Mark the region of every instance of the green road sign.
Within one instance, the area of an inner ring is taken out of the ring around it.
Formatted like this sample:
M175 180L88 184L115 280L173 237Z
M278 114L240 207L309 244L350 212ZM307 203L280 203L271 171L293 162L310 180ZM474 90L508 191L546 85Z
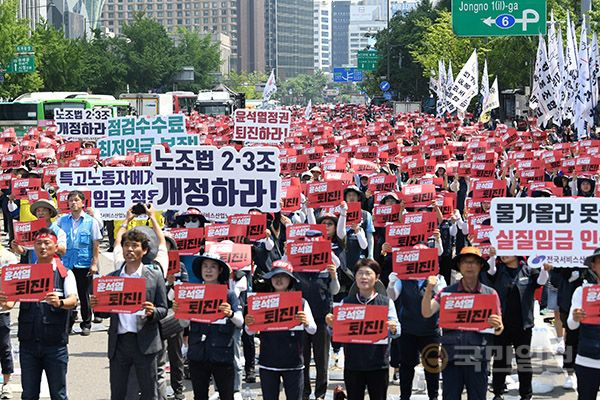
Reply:
M367 71L371 71L375 70L378 62L380 58L377 49L371 49L367 50L357 50L357 66L359 70Z
M24 56L18 56L12 59L12 60L7 67L6 70L7 73L29 73L35 71L35 63L33 55L26 55Z
M17 45L16 48L16 52L19 53L33 53L33 47L30 45Z
M528 36L542 34L546 34L547 0L452 0L452 22L453 32L458 36Z

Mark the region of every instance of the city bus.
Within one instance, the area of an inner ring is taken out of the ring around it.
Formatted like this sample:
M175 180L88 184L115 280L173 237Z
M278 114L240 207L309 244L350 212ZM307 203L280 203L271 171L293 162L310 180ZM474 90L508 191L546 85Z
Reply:
M128 102L123 100L118 100L109 95L101 95L91 94L84 92L38 92L23 94L11 102L0 102L0 131L6 128L10 127L14 128L18 135L21 136L32 127L51 125L54 118L54 109L59 108L79 108L83 109L104 108L111 108L113 116L124 116L130 114L130 107Z

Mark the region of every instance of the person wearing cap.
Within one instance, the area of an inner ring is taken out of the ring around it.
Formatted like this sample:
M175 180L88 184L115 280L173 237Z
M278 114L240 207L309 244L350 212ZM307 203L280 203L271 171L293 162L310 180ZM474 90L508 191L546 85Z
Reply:
M97 220L84 211L85 195L79 191L71 191L67 197L70 213L61 217L56 224L65 232L67 239L66 252L62 259L65 267L73 271L77 284L80 303L82 321L80 324L82 336L89 336L91 331L92 314L89 302L89 292L92 276L98 272L99 245L102 238L101 227Z
M578 400L596 400L600 386L600 324L596 324L586 321L586 311L583 307L583 292L584 288L600 284L600 248L596 248L592 254L585 259L584 264L587 268L583 275L583 283L573 293L569 315L567 321L568 326L572 331L579 330L579 341L576 352L575 365L575 371L577 378Z
M282 381L287 400L302 400L304 382L303 377L304 362L303 339L302 329L307 335L314 335L317 329L308 301L302 298L303 311L298 311L295 316L301 330L295 329L286 331L260 332L259 371L262 395L265 400L279 400L280 382ZM292 264L280 260L273 263L273 269L263 277L270 281L271 291L276 292L283 292L295 290L298 279L294 276ZM251 329L255 321L252 315L246 315L245 320L246 326L245 330L250 336L256 333Z
M481 400L486 399L488 358L486 348L491 345L492 335L487 333L460 330L444 329L441 338L442 349L447 355L447 366L442 370L443 382L443 400L458 400L466 386L468 400ZM433 298L433 291L438 283L437 275L428 277L427 285L421 304L422 317L429 318L440 310L441 296L447 293L493 294L496 298L497 309L500 309L500 301L494 289L481 283L479 276L489 266L477 247L464 247L454 260L454 268L459 270L462 276L461 280L445 288ZM494 335L500 335L504 329L501 315L493 314L489 317L488 322L493 331Z
M361 258L373 258L374 244L373 234L375 233L375 228L373 224L371 213L361 208L361 220L358 226L346 228L347 264L349 268L353 268L357 261ZM353 185L344 189L344 201L348 203L359 202L363 204L365 198L364 194L357 186ZM362 236L360 235L365 235L367 247L361 242Z
M52 230L57 235L58 241L57 253L60 257L65 254L67 241L66 234L58 225L56 222L52 221L58 214L56 207L51 200L41 199L34 202L31 206L31 212L39 219L45 220L46 226ZM27 259L26 263L37 263L37 258L32 248L25 248L13 240L11 243L11 249L17 254L21 255L26 254Z
M301 183L308 183L312 182L313 175L312 175L310 171L306 171L301 174L300 179Z
M53 291L47 294L43 302L21 302L19 309L18 325L19 357L21 371L22 399L32 400L39 399L43 371L46 374L50 395L53 400L67 400L66 380L68 360L68 351L67 347L68 339L69 313L77 304L77 288L73 272L65 268L56 253L58 245L57 235L50 228L42 228L36 234L34 240L34 248L39 264L52 264L54 272L53 281ZM0 290L0 308L6 310L11 308L13 304L8 302L6 294Z
M393 301L387 297L384 285L378 279L382 269L376 261L368 259L361 259L356 265L355 284L349 294L342 300L341 304L358 304L388 306L387 327L390 333L386 344L363 344L345 343L344 348L344 381L349 400L363 400L367 389L371 400L387 400L389 377L390 339L400 336L400 326L398 322L396 309ZM333 323L333 314L329 313L326 317L326 322L330 328Z
M198 228L202 227L206 224L207 220L204 215L201 214L200 210L194 207L189 207L184 213L178 214L175 218L175 222L178 227L185 228Z
M234 291L228 288L227 297L227 302L221 304L218 309L226 315L226 320L224 324L210 324L194 322L190 322L190 331L188 353L189 366L194 396L198 400L207 400L211 376L214 380L220 400L233 400L234 396L234 330L242 327L244 321L242 312L242 308ZM192 267L193 273L202 279L204 284L228 285L230 273L230 266L220 259L218 255L210 254L204 254L196 258ZM173 301L174 311L178 309L177 301Z
M530 348L534 323L534 298L535 290L546 284L552 266L546 263L541 270L530 267L522 257L512 256L500 256L498 261L496 254L496 250L493 246L490 250L489 268L483 275L483 279L497 292L501 302L502 316L504 330L501 335L495 338L496 353L494 355L492 384L494 395L494 400L502 400L502 395L506 389L506 376L511 370L512 348L514 347L517 363L517 369L519 377L519 393L522 400L531 399L533 394L532 385L532 373Z
M316 166L315 166L310 169L310 173L312 174L312 180L313 182L317 182L321 181L322 172L321 171L320 167Z
M400 400L410 400L415 372L415 367L419 364L421 355L426 355L422 352L440 344L440 333L437 314L425 319L421 313L421 304L427 285L427 279L412 280L408 279L399 279L397 273L392 272L386 292L388 296L395 304L402 331L400 337L392 342L391 358L398 368L397 376L400 386ZM427 385L427 395L430 400L437 399L439 390L439 366L437 362L431 363L432 357L436 356L438 352L428 354L427 368L425 370L425 378ZM439 273L437 283L433 290L434 295L438 293L447 286L444 277ZM414 245L414 249L429 248L425 244Z
M96 312L96 316L102 318L111 318L108 333L108 351L110 378L111 400L122 400L126 398L129 383L130 369L134 369L141 395L139 399L148 400L156 399L158 392L158 377L157 366L159 353L163 348L163 342L160 335L159 326L159 321L167 315L168 306L165 283L163 276L153 265L144 263L143 258L150 250L149 237L138 230L131 230L122 237L122 244L125 261L121 267L107 275L109 276L120 277L145 278L146 293L141 312L132 314ZM98 303L97 297L93 294L90 299L90 306L95 307Z

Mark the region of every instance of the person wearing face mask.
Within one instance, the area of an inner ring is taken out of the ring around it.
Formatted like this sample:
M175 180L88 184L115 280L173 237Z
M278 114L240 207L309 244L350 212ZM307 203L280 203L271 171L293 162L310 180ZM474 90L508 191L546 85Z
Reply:
M192 228L196 228L203 227L207 221L205 217L201 213L199 209L193 207L189 207L185 212L181 214L176 217L175 222L178 227Z

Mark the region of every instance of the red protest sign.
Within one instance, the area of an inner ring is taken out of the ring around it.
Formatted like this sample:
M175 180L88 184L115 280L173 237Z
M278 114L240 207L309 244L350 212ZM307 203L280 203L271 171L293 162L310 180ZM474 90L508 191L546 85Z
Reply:
M177 246L177 250L180 255L193 255L199 252L204 238L204 228L174 228L169 230L170 235L175 241Z
M234 225L243 225L247 227L246 232L246 237L251 241L256 241L265 238L265 233L267 222L267 218L266 214L256 213L258 214L241 214L230 216L228 218L228 223Z
M387 325L388 313L388 306L378 305L348 304L343 304L334 308L333 331L333 341L340 343L351 343L374 344L381 342L387 343L388 329Z
M179 306L175 315L176 319L189 320L196 322L211 324L223 319L226 315L221 311L219 311L219 306L223 303L227 302L227 285L183 283L175 286L175 300Z
M422 227L417 225L401 224L396 223L386 226L385 241L394 248L400 248L411 247L417 244L427 241L428 236L426 236L426 227Z
M351 158L351 168L355 173L364 172L376 172L379 168L377 164L371 161L360 159L353 158L352 160Z
M339 205L343 199L343 192L344 186L341 181L329 181L325 182L309 183L307 190L307 198L309 207L313 208Z
M294 271L299 272L320 272L326 269L331 263L331 243L329 240L307 241L299 241L290 242L286 243L286 253L288 257L288 261L293 265Z
M33 246L35 234L41 229L46 227L46 221L42 219L37 220L25 222L13 221L13 226L15 238L14 239L15 242L22 246Z
M12 193L15 199L21 200L23 199L27 199L27 193L33 191L39 191L41 188L41 178L16 178L12 180Z
M419 232L423 232L427 237L431 236L438 225L437 218L436 214L431 212L410 212L402 215L399 222L402 224L413 225L417 226L412 231Z
M4 267L1 272L2 282L1 287L8 297L8 301L35 302L43 300L48 293L53 291L54 279L54 274L52 264L17 264Z
M376 175L369 178L368 183L368 187L372 192L381 191L392 191L396 189L397 178L393 175L386 175L380 174L382 175Z
M582 300L582 307L586 315L582 322L586 324L600 324L600 285L593 285L591 286L583 287Z
M98 305L94 307L94 311L113 313L134 313L141 310L146 297L146 280L143 278L138 278L114 276L105 276L93 280L93 292L98 301Z
M216 224L214 225L209 225L205 227L206 237L206 241L211 241L218 242L224 240L230 240L236 243L243 243L246 236L246 228L244 225L222 224Z
M39 190L35 191L32 191L27 193L27 199L30 204L32 204L36 201L42 199L50 200L50 198L49 193L45 190Z
M425 279L431 275L437 275L439 270L438 261L438 252L436 248L428 248L424 249L415 249L394 251L392 257L393 271L397 273L400 280L408 279L412 280Z
M11 154L5 154L2 158L1 165L2 169L16 168L22 165L22 155L19 153L13 153Z
M252 297L248 297L248 314L254 317L255 322L248 327L256 332L273 331L289 330L300 325L295 317L298 312L303 310L302 301L302 294L299 290L289 292L265 293L255 293Z
M64 162L74 159L81 147L81 142L77 141L72 142L67 142L60 145L57 150L57 154L58 158L63 165L66 163Z
M495 314L500 315L499 305L495 294L474 294L452 293L442 292L440 297L441 301L440 309L439 326L444 329L448 329L474 331L481 331L491 328L488 322L490 315Z
M432 200L434 200L436 196L435 185L405 185L402 189L402 193L404 198L406 207L427 207L431 205Z
M476 178L493 178L495 174L495 166L493 163L477 162L472 162L470 168L470 173L471 177Z
M293 156L285 157L281 158L281 173L289 173L291 174L296 173L301 173L307 170L309 159L308 161L308 156L304 155Z
M490 242L490 236L493 230L493 227L489 226L477 226L479 227L474 227L474 231L472 233L472 243L475 245Z
M373 211L373 223L375 227L385 227L387 223L399 222L402 211L402 205L398 204L388 205L383 205L379 204L374 206Z
M286 226L286 240L293 240L305 237L308 230L313 230L320 231L323 237L327 236L326 235L326 229L325 225L319 224L295 224Z
M352 185L354 182L354 176L352 173L348 172L338 172L326 171L324 174L324 180L327 181L336 181L336 180L340 181L346 186Z
M180 264L181 265L180 259L180 255L178 251L174 250L175 251L168 251L168 265L167 276L169 276L177 274L181 272Z
M348 207L346 217L346 227L350 227L362 221L362 210L360 202L352 202L347 204Z
M506 197L506 183L504 180L492 179L482 179L474 182L473 188L473 192L472 199L477 200L491 199L497 197Z
M68 204L68 197L69 191L62 191L57 193L57 205L59 214L67 213L71 212ZM91 191L81 191L84 195L85 199L84 204L84 208L90 207L91 201Z
M299 210L301 207L301 195L302 191L300 186L288 186L290 187L283 188L281 193L282 203L281 211L287 213L293 212Z
M218 255L220 259L227 263L233 270L238 270L252 265L252 245L235 243L213 242L205 242L205 252Z

